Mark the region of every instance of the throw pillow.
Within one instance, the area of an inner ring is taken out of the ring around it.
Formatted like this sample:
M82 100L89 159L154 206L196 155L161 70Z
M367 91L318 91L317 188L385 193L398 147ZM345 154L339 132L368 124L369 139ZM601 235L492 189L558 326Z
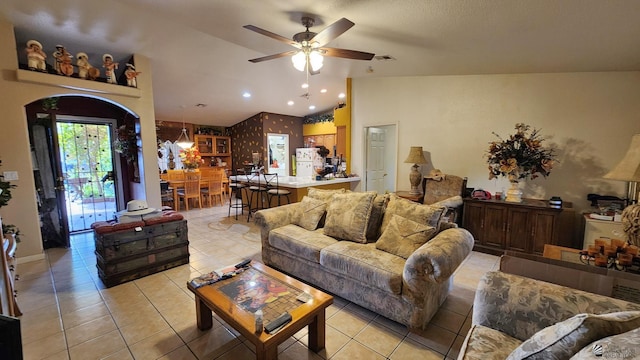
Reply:
M326 208L327 206L325 202L306 196L304 196L298 206L297 210L292 219L292 223L310 231L316 230L321 219L325 214Z
M425 243L432 238L436 231L435 227L421 224L397 215L393 215L387 227L376 244L376 248L383 251L402 257L406 259L416 250Z
M375 197L373 201L370 219L367 226L366 237L369 242L374 242L380 237L381 231L380 231L385 209L389 198L388 194L380 194Z
M367 243L366 231L371 213L372 205L376 192L350 192L341 194L334 194L327 208L327 214L324 229L324 234L338 239L348 240L361 243Z
M398 215L422 224L428 225L438 229L443 215L446 208L420 204L400 197L391 193L389 201L384 214L381 230L383 234L393 215Z
M320 189L312 187L310 187L309 186L307 195L312 198L320 200L325 202L328 203L331 199L334 194L340 194L345 193L345 189L341 188L342 189Z
M620 334L631 330L640 327L640 311L627 311L599 315L587 314L579 314L541 330L524 342L510 354L507 360L535 359L567 359L574 355L587 345L599 339L609 336Z
M585 347L579 352L570 359L591 359L595 360L602 359L634 359L640 356L640 328L638 328L621 334L599 339Z

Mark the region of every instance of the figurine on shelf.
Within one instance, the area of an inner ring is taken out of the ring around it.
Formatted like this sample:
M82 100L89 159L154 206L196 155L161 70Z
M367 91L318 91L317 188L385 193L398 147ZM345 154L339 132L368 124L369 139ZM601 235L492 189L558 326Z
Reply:
M71 60L72 56L66 49L63 45L56 45L56 50L54 54L56 69L57 73L61 75L71 76L74 72L72 62Z
M74 73L72 62L71 60L72 56L66 49L63 45L57 45L56 47L57 51L53 54L56 59L56 62L58 66L58 74L70 76Z
M83 52L79 52L76 56L77 60L76 64L78 68L78 76L83 79L87 79L94 80L99 77L100 71L89 63L87 54Z
M42 47L41 43L35 40L29 40L27 43L27 49L26 47L28 62L28 67L30 70L46 72L46 62L45 64L46 54L42 51Z
M136 72L135 70L135 66L132 64L128 63L126 64L127 68L125 71L125 76L127 80L127 85L131 87L136 87L137 89L137 76L142 72Z
M104 54L103 57L103 66L105 69L105 73L107 80L108 83L117 84L117 80L115 74L115 69L118 69L118 65L120 64L113 61L113 56L110 54Z

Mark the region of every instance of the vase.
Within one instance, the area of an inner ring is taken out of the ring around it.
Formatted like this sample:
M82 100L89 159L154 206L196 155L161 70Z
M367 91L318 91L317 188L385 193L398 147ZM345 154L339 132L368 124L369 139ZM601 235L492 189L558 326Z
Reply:
M506 196L505 201L508 202L522 202L522 196L523 192L520 190L518 181L511 181L511 186L506 192Z

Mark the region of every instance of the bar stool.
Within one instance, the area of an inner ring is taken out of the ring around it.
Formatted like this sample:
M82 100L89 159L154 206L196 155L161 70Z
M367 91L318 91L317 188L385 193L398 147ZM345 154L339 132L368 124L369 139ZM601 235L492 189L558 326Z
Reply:
M267 188L265 183L261 179L263 175L258 172L254 172L247 175L248 183L249 196L248 209L248 214L247 223L250 220L252 212L265 208L264 204L265 202L265 198L267 195ZM256 200L254 205L254 196Z
M234 171L233 176L229 177L229 187L230 191L229 198L229 203L228 216L230 216L230 212L233 207L235 214L235 219L238 220L238 209L240 209L242 216L243 214L244 208L249 206L243 202L243 192L248 199L246 191L246 186L239 181L237 177L241 174L245 174L243 169L238 169Z
M292 193L288 190L279 188L278 176L277 172L272 174L264 174L266 187L267 187L267 198L268 206L271 207L271 201L274 196L278 197L277 198L277 205L279 206L281 205L280 200L281 197L286 196L287 200L287 204L290 204L290 200L289 195Z

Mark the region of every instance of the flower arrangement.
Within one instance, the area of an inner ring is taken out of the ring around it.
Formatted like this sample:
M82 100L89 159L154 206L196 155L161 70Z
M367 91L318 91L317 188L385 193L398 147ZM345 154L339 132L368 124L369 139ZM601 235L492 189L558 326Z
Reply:
M195 169L199 167L203 162L199 151L196 147L191 147L191 148L180 150L179 155L184 168L191 169Z
M494 132L491 132L500 140L491 142L487 153L489 174L490 180L499 176L508 177L510 181L516 182L520 179L530 178L534 179L541 175L545 177L549 175L555 161L554 149L542 147L542 143L546 140L539 133L537 129L532 130L530 126L522 123L515 124L516 133L510 136L506 140L502 138Z
M134 130L130 128L126 125L122 125L116 129L116 138L113 142L114 150L119 153L126 158L127 162L131 162L137 160L137 135Z

